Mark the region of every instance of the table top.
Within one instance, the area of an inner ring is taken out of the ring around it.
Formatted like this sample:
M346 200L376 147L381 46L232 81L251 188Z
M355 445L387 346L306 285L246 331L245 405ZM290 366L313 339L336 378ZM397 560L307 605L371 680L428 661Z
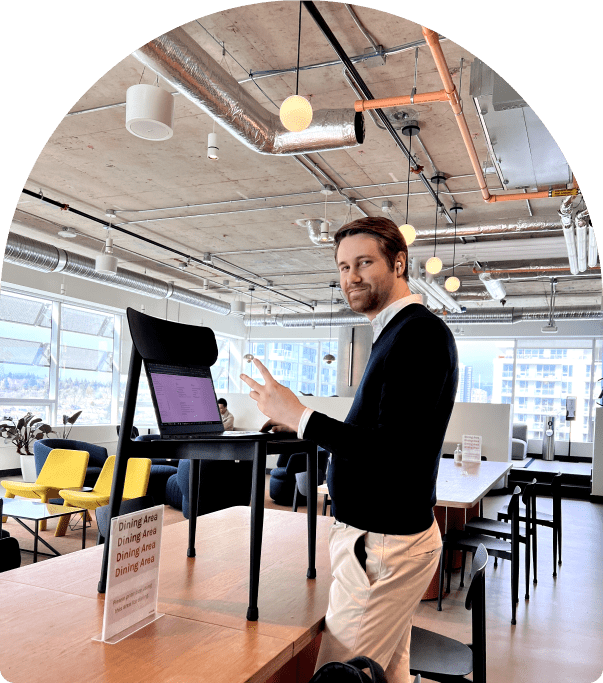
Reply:
M439 469L436 488L437 501L436 505L440 506L462 508L472 508L490 491L500 478L510 471L512 462L503 462L485 461L474 463L455 463L453 459L441 459Z
M90 641L101 631L104 596L96 592L104 546L97 546L1 574L0 579L0 600L9 619L0 621L0 640L3 652L0 662L0 672L10 683L46 683L48 670L67 679L76 668L81 683L112 682L177 683L204 680L214 683L259 683L266 680L306 646L323 628L331 579L327 537L333 519L317 517L316 580L307 580L307 515L266 509L265 513L259 595L259 622L248 622L245 618L248 599L250 507L236 507L199 517L196 536L197 558L186 558L188 521L170 525L163 528L160 568L158 611L166 615L117 645L109 645ZM48 613L57 627L48 632Z
M85 508L73 507L62 505L56 505L39 501L34 499L14 498L3 498L3 507L2 514L11 517L35 521L49 519L67 514L72 514L85 511Z
M440 506L462 508L470 508L477 504L496 483L503 476L512 468L512 462L499 462L485 461L477 463L467 463L457 464L451 459L441 459L436 487L437 500L436 505ZM318 486L317 494L329 494L327 483Z

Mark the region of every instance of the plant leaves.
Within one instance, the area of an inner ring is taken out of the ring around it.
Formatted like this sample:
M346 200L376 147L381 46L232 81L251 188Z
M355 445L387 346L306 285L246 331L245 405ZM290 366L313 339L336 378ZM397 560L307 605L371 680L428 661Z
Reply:
M79 410L70 417L68 419L69 424L74 424L82 413L82 410Z
M68 420L68 416L64 414L63 413L62 420L62 424L65 425L66 425Z

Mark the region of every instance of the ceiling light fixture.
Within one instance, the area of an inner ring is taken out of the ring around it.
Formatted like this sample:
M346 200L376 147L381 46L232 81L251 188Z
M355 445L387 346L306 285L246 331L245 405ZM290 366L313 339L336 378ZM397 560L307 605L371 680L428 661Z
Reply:
M113 254L113 241L110 235L110 227L107 231L107 237L100 254L96 256L95 265L95 270L100 273L113 274L117 272L118 260Z
M60 237L72 239L77 237L78 233L72 228L68 227L64 227L57 233Z
M434 256L427 260L425 267L427 272L433 275L438 274L442 269L442 262L440 258L436 256L437 242L437 231L438 215L440 207L439 196L439 184L445 182L446 178L443 174L437 173L431 178L431 182L437 184L436 193L436 209L434 235Z
M254 286L249 286L250 299L249 318L248 333L247 344L248 348L248 352L242 357L246 362L251 363L254 359L253 348L251 340L251 325L252 321L251 319L253 300L253 292L255 288Z
M455 213L454 226L453 258L452 275L446 279L444 286L448 292L456 292L460 286L460 280L454 275L455 265L456 235L457 221L458 212L462 210L462 206L458 204L455 204L449 209Z
M408 201L410 197L410 164L412 157L412 139L420 131L418 124L415 126L405 126L402 130L403 135L407 135L410 139L408 142L408 172L406 176L406 218L403 225L399 228L408 248L415 240L417 236L417 232L414 228L408 221Z
M331 352L331 337L332 329L333 297L334 289L337 285L336 281L331 281L329 285L331 289L330 313L329 332L329 344L328 348L329 352L322 358L326 363L330 365L336 360L335 356Z
M301 33L302 3L300 1L299 6L298 47L297 58L296 81L296 94L285 99L280 108L279 116L282 124L288 130L292 132L300 132L308 128L312 120L313 114L312 107L309 101L298 94L299 90L299 72Z
M207 153L207 158L211 160L219 160L219 153L218 138L217 133L213 132L208 134Z
M131 133L139 138L156 141L163 141L172 137L173 133L174 105L174 97L168 92L157 85L139 84L128 87L126 95L126 129Z

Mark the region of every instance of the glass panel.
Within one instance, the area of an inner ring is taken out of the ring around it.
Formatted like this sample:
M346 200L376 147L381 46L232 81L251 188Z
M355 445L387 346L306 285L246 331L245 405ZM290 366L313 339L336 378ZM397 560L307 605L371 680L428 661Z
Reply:
M216 335L216 340L218 348L218 359L211 369L212 376L216 392L229 392L230 347L230 339Z
M457 391L456 401L463 402L486 403L509 403L512 395L512 374L514 345L512 341L504 340L483 340L477 341L457 339L457 346L459 354L459 383Z
M61 342L59 352L59 373L57 415L70 414L78 410L83 411L78 424L107 424L111 422L114 315L63 305L61 309Z
M517 349L517 368L515 408L515 422L523 422L528 424L528 438L537 439L542 437L545 416L553 415L556 419L555 440L568 442L571 428L571 441L586 442L589 438L589 402L592 396L592 388L590 382L590 366L592 362L592 350L588 348L579 348L576 340L531 340L522 339L517 343L522 347ZM577 395L576 420L571 423L565 420L565 402L568 395ZM541 348L535 347L537 341Z
M7 292L0 292L0 397L25 399L32 398L49 398L49 380L52 302L46 300L23 296Z
M146 375L143 367L141 372L134 419L134 426L141 428L152 428L157 427L157 422ZM123 403L128 376L125 373L120 376L120 397L118 418L121 422L123 407Z
M42 419L42 421L48 423L49 417L49 406L43 405L16 405L5 400L0 406L0 418L8 417L12 417L16 422L28 412L34 413L33 415Z

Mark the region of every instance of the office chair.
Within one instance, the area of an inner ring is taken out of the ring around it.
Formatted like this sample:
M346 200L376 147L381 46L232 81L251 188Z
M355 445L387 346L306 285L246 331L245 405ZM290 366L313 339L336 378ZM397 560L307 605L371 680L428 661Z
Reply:
M443 683L466 682L465 676L473 672L473 683L486 683L486 625L485 602L485 570L488 560L488 552L481 543L476 549L472 565L472 579L465 602L465 608L472 611L472 642L469 646L442 635L414 626L412 626L410 648L410 675L421 675L428 679Z

